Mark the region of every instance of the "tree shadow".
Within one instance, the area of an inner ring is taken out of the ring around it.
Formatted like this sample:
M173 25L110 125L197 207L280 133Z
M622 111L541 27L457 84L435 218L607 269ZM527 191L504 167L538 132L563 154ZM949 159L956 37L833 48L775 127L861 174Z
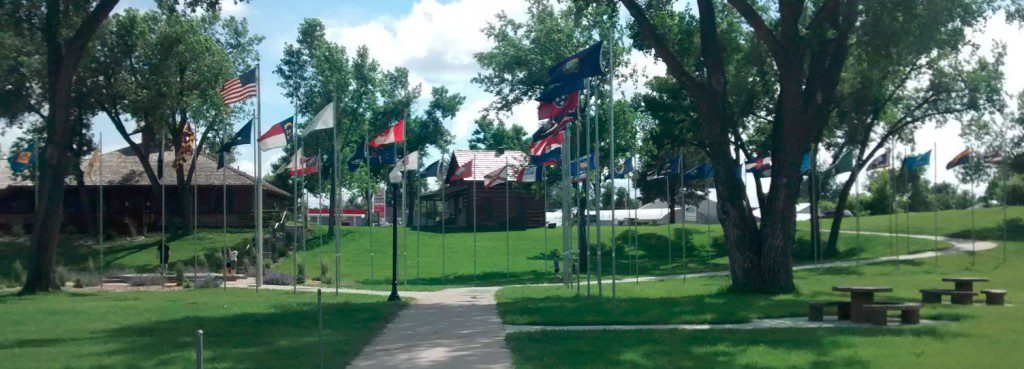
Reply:
M977 228L973 230L969 229L953 232L946 235L949 237L963 239L972 239L998 241L1002 241L1005 233L1006 240L1011 242L1024 241L1024 221L1020 218L1011 218L994 226Z
M196 330L204 330L204 355L207 366L221 368L283 368L316 367L318 362L317 327L315 302L283 306L271 312L177 318L121 327L99 332L91 340L97 345L111 348L97 355L141 367L186 367L194 364ZM346 367L356 356L398 311L400 305L384 305L380 303L335 302L324 304L324 333L325 363L332 367ZM104 364L92 367L108 367Z

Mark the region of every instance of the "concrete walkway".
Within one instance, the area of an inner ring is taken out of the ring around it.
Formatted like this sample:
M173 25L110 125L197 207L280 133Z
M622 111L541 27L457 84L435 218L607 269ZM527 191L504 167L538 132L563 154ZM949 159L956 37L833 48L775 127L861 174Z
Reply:
M413 305L403 310L395 320L350 364L349 368L511 368L511 357L504 341L505 331L498 316L494 294L498 287L450 289L437 292L407 293L416 300Z

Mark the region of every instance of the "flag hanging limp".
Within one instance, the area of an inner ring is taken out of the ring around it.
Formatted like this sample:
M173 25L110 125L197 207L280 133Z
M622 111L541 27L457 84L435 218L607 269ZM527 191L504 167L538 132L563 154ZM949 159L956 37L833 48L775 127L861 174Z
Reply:
M172 165L176 168L182 168L185 164L187 162L191 160L194 154L195 146L195 133L190 123L186 122L181 134L180 148L176 154L176 156Z
M13 172L18 173L32 166L35 161L34 153L35 147L35 143L31 143L26 147L7 158L9 164Z
M238 130L232 138L223 144L218 151L218 164L217 169L219 170L225 166L226 156L236 146L251 144L252 128L253 120L251 120Z

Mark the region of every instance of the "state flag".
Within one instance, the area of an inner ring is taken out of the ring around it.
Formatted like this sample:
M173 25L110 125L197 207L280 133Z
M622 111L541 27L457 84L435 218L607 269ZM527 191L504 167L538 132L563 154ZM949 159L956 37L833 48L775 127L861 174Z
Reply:
M217 168L218 170L224 167L226 159L226 155L232 151L235 146L246 145L251 143L253 119L250 119L243 127L236 132L232 138L223 144L218 151L218 164Z
M579 80L590 77L599 76L604 74L601 65L601 61L603 41L598 42L576 53L553 66L548 71L549 77L546 83L548 84L569 82Z
M580 91L575 91L558 98L554 101L550 102L540 102L538 109L538 120L541 120L555 118L578 109L579 105Z
M403 142L405 141L405 124L404 119L400 119L394 126L390 127L370 142L368 146L375 148L387 144Z
M891 154L889 149L885 149L880 155L875 158L867 165L866 169L869 171L888 168L891 166Z
M485 175L483 184L485 188L489 188L494 186L500 184L506 183L508 179L508 164Z
M319 111L309 124L303 129L302 135L305 136L314 131L333 128L335 123L335 112L334 103L333 101Z
M972 149L968 148L956 155L951 161L947 163L946 168L948 170L967 163L971 160L973 153Z
M537 182L541 180L543 170L543 166L529 166L519 170L516 176L516 180L519 182L528 183Z
M532 142L529 147L531 156L539 156L550 150L552 148L564 145L565 136L564 131Z
M294 117L289 117L271 126L264 134L263 134L258 138L259 146L261 151L267 151L271 149L285 147L292 141Z
M33 166L35 162L35 144L31 142L28 146L9 157L7 159L12 171L18 173Z
M450 177L445 182L451 182L457 180L463 180L467 178L471 178L473 175L473 160L470 160L455 169Z
M435 178L441 176L441 160L437 160L430 164L419 172L419 178Z

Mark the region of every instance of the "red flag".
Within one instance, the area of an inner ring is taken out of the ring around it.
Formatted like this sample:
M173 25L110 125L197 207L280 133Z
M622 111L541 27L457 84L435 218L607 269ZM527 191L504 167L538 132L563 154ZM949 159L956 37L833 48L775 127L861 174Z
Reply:
M448 181L461 180L472 177L473 175L473 159L465 163L457 168L456 169L448 180Z
M376 148L382 145L401 142L405 141L404 119L397 122L394 126L390 127L370 142L368 146Z
M489 173L484 176L484 188L489 188L494 186L500 184L506 183L508 179L508 166L506 165Z
M554 118L566 112L576 110L579 106L579 91L574 91L552 102L541 102L538 108L538 120Z
M547 152L551 148L564 145L564 130L550 136L534 141L530 145L530 151L532 156L539 156Z

